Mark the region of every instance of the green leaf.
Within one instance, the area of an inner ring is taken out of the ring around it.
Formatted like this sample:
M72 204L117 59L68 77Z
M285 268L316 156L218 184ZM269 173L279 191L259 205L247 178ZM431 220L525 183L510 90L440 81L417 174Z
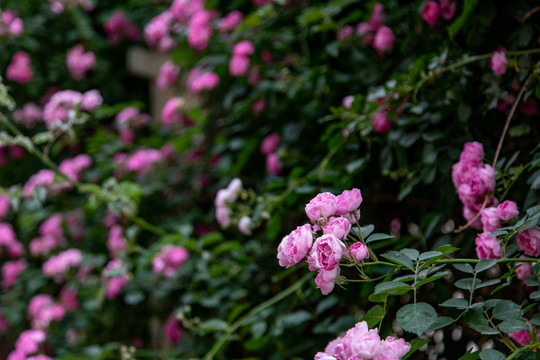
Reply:
M455 286L461 289L467 290L470 291L473 289L474 282L475 282L473 278L464 278L466 279L461 279L457 281L456 280ZM475 281L479 281L478 279Z
M413 290L412 286L405 283L394 281L388 281L390 282L385 282L378 284L375 288L374 294L386 293L398 290Z
M513 319L515 320L508 320L501 322L498 326L498 327L501 332L508 333L512 333L517 332L521 330L529 330L529 328L526 323L522 320L518 319Z
M540 313L535 313L529 320L529 322L534 325L540 325Z
M497 260L495 259L485 259L481 260L476 264L475 269L476 272L479 273L488 269L497 264Z
M399 253L395 251L389 251L384 254L382 254L383 257L394 262L403 266L411 270L415 269L414 268L413 264L409 257L401 253Z
M497 284L501 282L501 280L499 279L494 279L484 282L479 282L477 279L477 284L476 282L474 290L481 288Z
M382 240L394 238L395 236L390 235L382 233L375 233L371 235L366 239L366 243Z
M468 308L468 301L462 298L453 298L447 300L441 304L440 305L440 306L445 307L452 307L458 309L463 310Z
M373 231L375 227L374 226L374 225L369 224L371 225L367 225L360 228L360 231L363 238L366 239Z
M537 359L537 355L536 352L531 351L527 351L519 354L515 359L518 360L535 360Z
M442 252L438 251L430 251L422 253L421 253L418 258L418 260L422 261L423 260L430 259L434 257L442 256L443 254Z
M316 312L317 314L321 314L328 309L333 307L339 303L339 298L336 296L327 296L320 302L319 303L316 308Z
M300 310L293 313L282 316L280 319L284 327L295 327L300 325L308 321L312 318L311 314L305 310Z
M466 354L459 358L459 360L475 360L479 359L480 354L481 353L477 351L473 353L471 348L470 350L468 350Z
M470 264L466 263L455 263L457 264L453 264L453 267L460 271L471 274L474 273L474 270Z
M382 306L381 305L377 305L368 310L368 311L361 319L362 321L366 321L368 325L369 328L373 328L373 327L377 326L384 317L384 311Z
M467 322L472 329L482 334L491 335L499 334L498 330L491 327L488 321L484 316L482 312L476 309L468 309L464 317L465 321Z
M503 300L497 303L493 309L493 313L492 314L495 319L502 320L514 320L520 318L522 311L520 306L513 302L509 300Z
M403 328L406 331L411 332L419 336L425 332L437 319L437 314L433 307L426 303L421 302L414 304L409 304L404 306L397 311L396 318L399 326Z
M502 353L496 350L492 349L485 349L480 352L480 358L483 360L505 360L506 358Z
M447 326L453 323L454 321L454 319L450 317L442 316L444 317L438 317L435 321L426 331L427 332L433 331Z
M408 359L411 355L430 341L429 339L422 339L418 338L410 341L411 347L411 348L407 354L403 357L402 356L402 360L404 360Z
M490 299L486 301L485 300L484 307L487 311L488 310L492 308L497 305L500 301L503 301L500 299Z
M415 249L412 249L409 248L405 249L399 250L401 251L399 252L405 255L410 259L413 261L419 260L418 259L419 255L419 251Z
M428 278L422 280L416 284L416 288L417 288L423 285L437 280L447 275L448 273L448 271L442 271L444 272L439 272Z

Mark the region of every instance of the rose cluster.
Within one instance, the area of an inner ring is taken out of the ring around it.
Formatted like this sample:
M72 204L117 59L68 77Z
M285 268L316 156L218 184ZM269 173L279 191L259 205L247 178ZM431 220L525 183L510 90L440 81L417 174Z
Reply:
M261 144L260 149L261 153L266 156L266 168L269 173L273 175L277 176L282 172L282 168L277 152L280 140L280 136L276 133L272 133L264 138Z
M350 360L354 359L371 360L398 360L409 352L411 345L403 339L399 339L389 336L382 341L379 335L377 329L370 329L365 321L356 324L353 328L349 329L343 337L339 337L328 344L324 351L316 354L313 360Z
M463 151L460 156L459 162L453 165L452 174L453 181L458 190L459 198L464 203L463 217L470 222L471 227L482 230L475 240L476 246L476 252L479 259L494 258L501 258L501 247L496 237L489 235L501 227L501 221L510 221L519 214L515 201L507 200L499 204L499 200L492 194L495 188L495 170L489 165L483 163L484 152L482 144L475 142L465 143ZM540 256L540 227L535 227L518 233L516 240L518 245L527 256ZM483 208L483 202L487 203Z
M305 212L314 225L306 224L299 226L288 235L283 238L278 248L277 257L281 266L289 267L301 262L306 256L310 271L319 271L315 281L318 287L325 296L334 289L336 279L340 272L340 260L345 256L351 261L361 261L369 257L368 249L364 243L356 241L348 248L344 241L350 233L352 225L357 223L360 216L359 207L363 199L359 189L354 188L350 190L346 190L341 194L337 196L327 192L320 193L305 206Z
M161 250L154 258L152 262L153 271L157 274L160 274L167 278L173 277L176 273L182 266L189 257L189 253L184 247L171 245L165 245Z
M362 38L362 44L372 46L378 53L382 54L392 49L395 40L395 36L390 28L384 24L386 17L384 11L384 7L382 3L376 3L373 7L372 13L368 22L361 22L356 27L356 34Z

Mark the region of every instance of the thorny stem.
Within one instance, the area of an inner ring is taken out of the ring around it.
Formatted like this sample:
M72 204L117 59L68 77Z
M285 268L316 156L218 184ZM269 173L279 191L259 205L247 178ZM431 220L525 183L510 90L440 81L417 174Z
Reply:
M519 103L528 84L532 78L535 72L531 72L521 87L519 92L513 103L512 107L507 118L500 137L494 157L492 164L495 168L502 146L503 142L511 120ZM473 224L481 215L487 204L489 198L489 194L486 194L484 200L480 209L473 218L464 225L461 226L457 229L453 231L456 233L458 233L464 230ZM536 52L540 52L540 49L536 49L535 53Z

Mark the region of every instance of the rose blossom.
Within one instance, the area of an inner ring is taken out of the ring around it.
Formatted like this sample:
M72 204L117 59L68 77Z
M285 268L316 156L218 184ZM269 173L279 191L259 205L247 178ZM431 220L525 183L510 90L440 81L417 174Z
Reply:
M174 344L178 343L182 337L182 330L180 326L180 322L179 321L174 314L173 314L168 317L168 318L163 327L163 332L168 339Z
M435 27L436 24L440 15L441 8L440 7L438 3L434 1L428 1L425 5L422 14L423 19L432 27Z
M8 66L6 72L6 78L17 83L21 84L25 84L29 82L33 79L34 73L31 66L31 57L27 52L23 51L17 51L13 56L11 63Z
M242 217L241 217L238 223L238 228L241 233L248 236L251 235L252 231L252 221L250 217L248 216L244 216Z
M452 0L440 0L440 13L443 18L448 21L450 20L454 17L456 9L456 3Z
M308 203L305 207L305 211L307 216L313 221L319 221L322 217L327 218L332 215L336 214L337 202L337 197L329 192L325 192L319 194Z
M387 117L387 111L383 111L378 113L374 116L372 121L374 130L375 131L383 134L388 132L391 128L391 124L388 118Z
M506 57L505 52L502 50L496 50L498 51L494 51L489 63L490 68L498 75L502 75L506 72L506 68L508 61Z
M507 200L497 206L496 211L499 218L505 221L508 221L516 217L519 213L517 209L517 205L514 201L508 200Z
M272 153L267 155L266 162L266 167L268 172L273 175L277 176L281 173L282 169L281 164L279 160L279 158L276 153Z
M84 47L80 44L78 44L68 51L66 59L66 64L70 73L71 77L75 80L80 80L84 79L88 71L96 66L96 59L95 54L91 51L85 52Z
M316 277L315 282L317 286L321 291L322 294L325 295L329 294L333 289L335 285L335 281L340 272L340 267L336 265L333 269L327 270L320 269Z
M500 219L497 213L497 211L495 207L488 207L483 210L481 216L481 221L483 225L483 231L489 233L493 232L499 228L500 228Z
M501 257L501 248L498 242L496 237L490 237L489 234L484 232L478 235L475 241L476 245L476 252L479 259L497 259Z
M342 217L332 217L326 224L322 226L323 234L330 234L334 236L339 239L344 239L349 233L351 229L351 224L346 218Z
M343 194L338 195L336 199L336 206L335 215L345 215L358 209L363 200L361 192L358 188L354 188L351 190L346 190L341 193Z
M339 265L339 263L346 249L345 244L335 236L330 234L326 234L318 238L315 242L307 258L307 263L308 261L310 272L319 269L326 270L330 270Z
M264 138L261 144L260 149L261 153L265 155L267 155L273 153L277 150L279 144L280 138L279 134L277 133L272 133Z
M160 70L159 74L156 80L157 87L162 90L174 85L175 85L178 80L180 69L179 67L175 65L172 61L168 60L163 63Z
M307 254L313 243L313 238L311 226L308 223L302 226L299 226L288 235L283 238L278 248L278 252L277 256L280 266L289 267L299 263Z
M535 257L540 255L540 226L535 227L518 233L516 237L516 241L519 247L523 250L526 255L533 256Z
M392 48L395 40L395 36L392 31L389 27L383 25L377 29L373 42L373 47L381 53L388 51Z
M365 259L369 258L369 252L367 248L364 244L360 242L357 242L350 246L350 252L353 258L357 261L361 261Z
M226 15L221 21L219 25L219 31L222 33L231 32L233 31L242 23L243 19L243 14L239 11L235 10Z

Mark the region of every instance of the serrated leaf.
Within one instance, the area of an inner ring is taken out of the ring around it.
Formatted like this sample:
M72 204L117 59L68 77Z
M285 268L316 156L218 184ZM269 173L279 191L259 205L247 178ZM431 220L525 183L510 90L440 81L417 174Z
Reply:
M447 300L441 304L440 305L440 306L445 307L452 307L458 309L463 310L468 308L468 301L462 298L453 298Z
M485 349L480 352L480 358L483 360L505 360L506 358L503 354L496 350L492 349Z
M533 275L529 275L525 280L525 285L532 287L537 286L539 285L539 281L538 277Z
M384 311L382 306L380 305L376 305L366 312L366 313L362 318L361 320L367 322L369 328L372 328L379 324L381 320L384 316Z
M464 317L465 321L467 322L472 329L482 334L491 335L499 334L498 330L491 327L488 321L484 316L482 312L476 309L469 309L466 313Z
M412 262L409 257L403 254L399 253L395 251L389 251L382 255L383 257L396 263L402 265L411 270L413 270L414 267Z
M449 273L446 271L442 272L440 272L435 274L432 276L422 280L416 284L416 286L417 288L423 285L437 280L447 275Z
M535 313L529 320L529 322L534 325L540 325L540 313Z
M421 253L418 258L418 260L422 261L423 260L430 259L434 257L442 256L443 254L442 252L438 251L426 251L428 252Z
M525 322L521 320L517 319L513 319L515 320L506 320L502 322L498 325L498 327L501 332L508 333L512 333L517 332L521 330L529 330L529 328Z
M419 336L425 332L435 321L437 318L437 314L433 307L426 303L421 302L414 304L409 304L404 306L397 311L396 318L399 326L403 328L406 331L411 332Z
M391 281L389 282L385 282L378 284L375 288L374 294L378 294L390 292L398 290L403 290L407 289L412 290L412 286L409 285L405 283L395 281Z
M488 281L475 284L474 290L481 288L497 284L501 282L501 280L499 279L493 279ZM478 283L478 280L477 281Z
M366 239L373 231L375 227L374 226L374 225L369 224L371 225L362 226L360 229L361 234L364 239Z
M366 243L370 243L376 241L394 238L395 236L390 235L382 233L375 233L371 235L366 239Z
M530 298L533 300L537 300L540 299L540 290L537 290L530 294Z
M460 271L471 274L474 273L474 270L470 264L466 263L457 263L452 265L454 266L453 267Z
M509 300L503 300L497 303L493 309L493 313L492 314L495 319L502 320L514 320L521 317L522 310L520 306L513 302Z
M410 259L413 261L419 260L418 259L419 255L419 251L415 249L406 248L406 249L399 250L401 251L399 252L405 255Z
M442 316L444 317L438 317L435 321L426 331L427 332L433 331L447 326L453 323L454 321L455 320L450 317Z
M479 273L488 269L492 267L497 264L497 260L495 259L482 259L476 264L475 269L476 272Z
M473 278L464 278L466 279L461 279L457 281L456 280L455 286L461 289L467 290L470 291L472 290L475 282ZM480 281L477 278L476 282Z
M373 293L368 296L368 300L371 302L377 303L378 302L383 302L386 300L387 294L385 293L377 294Z

